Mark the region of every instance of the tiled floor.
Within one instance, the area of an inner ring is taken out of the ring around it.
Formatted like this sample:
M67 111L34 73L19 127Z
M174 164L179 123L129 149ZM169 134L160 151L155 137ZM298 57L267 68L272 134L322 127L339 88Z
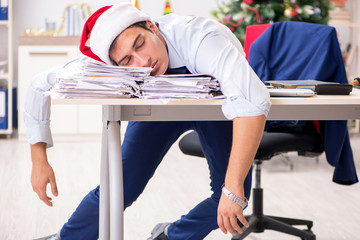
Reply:
M71 214L84 195L99 184L100 138L93 138L89 140L55 141L55 147L48 150L48 157L55 171L60 195L54 201L54 207L50 208L41 202L32 190L30 183L31 163L29 151L29 146L26 142L15 139L0 139L0 240L15 240L30 239L47 235L58 231ZM309 219L314 221L313 231L317 234L317 240L353 240L360 239L360 185L342 186L331 182L333 169L322 156L318 162L314 159L305 159L291 155L294 165L293 172L281 157L263 164L262 184L265 196L264 210L266 214ZM129 208L125 212L125 220L124 235L126 240L146 239L156 223L175 220L188 211L200 201L210 195L208 168L205 160L200 158L184 156L175 144L166 156L154 177L138 200ZM291 236L270 231L264 233L252 234L246 239L255 240L277 240L298 239ZM360 135L351 137L358 173L360 168ZM219 229L208 235L207 240L231 239L229 235L225 236ZM248 215L251 211L251 205L244 213Z

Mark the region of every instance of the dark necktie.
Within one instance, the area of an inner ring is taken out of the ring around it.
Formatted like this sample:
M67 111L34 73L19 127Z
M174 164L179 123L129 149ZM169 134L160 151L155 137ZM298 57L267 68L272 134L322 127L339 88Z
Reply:
M168 68L164 74L191 74L189 70L184 66L185 67L173 68Z

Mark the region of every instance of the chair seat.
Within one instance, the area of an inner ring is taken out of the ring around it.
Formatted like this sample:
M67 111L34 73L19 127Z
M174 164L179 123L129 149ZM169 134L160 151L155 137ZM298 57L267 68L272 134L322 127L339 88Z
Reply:
M314 133L297 133L275 132L264 132L263 136L256 155L255 159L260 160L270 160L274 156L282 153L293 152L298 152L298 155L313 157L320 155L323 151L323 146L320 134Z
M182 137L180 141L179 142L179 147L182 152L187 155L201 157L205 157L203 153L198 135L195 131L191 131L191 132Z
M259 148L256 155L255 159L263 161L264 160L269 160L274 156L282 153L291 152L298 152L299 155L313 157L320 155L323 151L323 147L321 138L319 134L315 133L296 133L274 132L264 132ZM200 157L204 157L201 147L200 141L198 136L196 132L192 131L186 135L180 140L179 145L180 149L183 153L188 155Z

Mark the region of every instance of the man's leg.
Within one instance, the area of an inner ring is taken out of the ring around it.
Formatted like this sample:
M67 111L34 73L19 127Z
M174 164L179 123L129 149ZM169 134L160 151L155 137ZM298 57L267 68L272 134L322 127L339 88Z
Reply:
M179 122L129 122L122 146L123 167L124 189L124 206L125 208L131 205L143 191L147 183L154 173L158 165L171 146L185 130L189 123ZM98 238L99 214L99 186L92 191L84 198L71 217L61 230L60 235L62 240L95 240Z
M224 181L232 144L232 121L208 121L204 122L195 122L195 129L198 133L203 151L207 159L209 166L211 181L211 188L213 192L211 197L201 202L186 215L182 216L179 220L171 224L168 229L168 235L170 240L184 240L191 239L196 240L205 238L211 231L218 228L217 221L217 209L221 193L221 187ZM250 171L245 181L245 196L249 198L251 187L251 171Z
M154 173L156 169L169 149L182 133L187 129L190 124L186 122L129 122L123 144L123 164L125 203L125 208L131 205L143 191L146 185Z
M99 186L93 190L86 195L72 215L62 228L60 232L60 236L62 240L94 240L98 239L99 219Z

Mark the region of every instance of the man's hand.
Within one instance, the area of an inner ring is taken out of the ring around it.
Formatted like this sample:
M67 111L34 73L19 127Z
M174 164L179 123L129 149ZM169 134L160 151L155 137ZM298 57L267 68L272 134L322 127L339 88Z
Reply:
M46 143L37 143L32 145L31 146L31 155L33 166L32 164L31 181L32 187L42 201L49 206L53 206L52 198L47 195L46 188L49 183L51 187L51 191L54 196L58 196L58 192L54 172L52 168L48 162L46 152Z
M245 201L244 190L244 182L254 159L258 147L261 140L266 119L262 114L261 116L237 118L233 119L233 136L232 147L228 167L225 178L225 186L235 195ZM243 209L236 203L230 200L226 195L222 193L218 208L218 224L220 228L226 235L227 231L236 236L236 232L241 233L243 232L237 222L237 219L246 227L250 226L243 215Z
M232 201L223 193L222 193L219 204L218 209L218 216L217 218L218 224L223 233L227 234L227 232L230 232L234 237L237 233L241 233L243 232L241 228L238 224L237 219L246 227L250 226L249 225L243 215L243 210L239 205ZM242 197L243 200L246 197Z

